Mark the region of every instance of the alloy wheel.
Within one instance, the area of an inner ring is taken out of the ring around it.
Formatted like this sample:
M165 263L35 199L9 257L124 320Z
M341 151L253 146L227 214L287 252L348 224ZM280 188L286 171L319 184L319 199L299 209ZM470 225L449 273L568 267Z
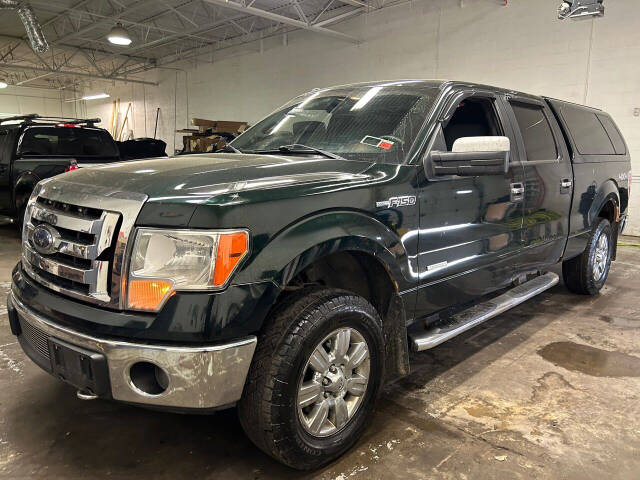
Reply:
M353 417L362 403L368 385L370 370L369 348L363 336L355 328L345 327L336 330L329 334L315 347L306 363L300 380L296 399L299 419L306 432L313 436L324 437L334 434L343 429Z
M593 279L597 282L601 280L604 275L605 275L609 256L609 242L607 236L602 232L596 244L593 265Z

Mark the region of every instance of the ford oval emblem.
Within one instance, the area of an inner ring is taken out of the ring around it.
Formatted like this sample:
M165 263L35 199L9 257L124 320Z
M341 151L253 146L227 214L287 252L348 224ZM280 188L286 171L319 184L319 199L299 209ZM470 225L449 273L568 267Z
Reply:
M38 225L33 229L31 236L31 241L34 247L39 253L46 254L53 254L57 249L58 240L60 239L60 235L58 231L49 225Z

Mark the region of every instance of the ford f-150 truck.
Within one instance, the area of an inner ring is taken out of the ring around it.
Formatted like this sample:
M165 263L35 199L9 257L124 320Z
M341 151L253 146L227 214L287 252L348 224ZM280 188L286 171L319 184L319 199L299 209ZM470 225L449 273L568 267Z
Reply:
M22 259L15 269L8 307L11 328L26 354L43 369L74 386L82 399L102 398L165 409L207 411L236 405L242 426L254 444L278 460L298 469L315 469L342 454L363 434L383 382L409 374L409 351L429 349L546 290L560 280L549 268L561 262L565 285L578 294L596 295L606 281L629 205L630 161L627 146L610 116L603 111L548 98L470 83L433 81L396 81L359 84L316 90L295 99L265 118L217 154L151 160L83 169L40 182L28 201L22 240Z

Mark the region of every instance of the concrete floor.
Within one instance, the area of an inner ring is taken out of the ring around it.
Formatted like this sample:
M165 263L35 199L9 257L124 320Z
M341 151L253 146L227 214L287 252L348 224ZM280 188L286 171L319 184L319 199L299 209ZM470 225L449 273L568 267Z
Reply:
M9 332L5 306L11 271L19 256L19 238L12 226L0 226L0 479L45 478L78 479L82 478L207 479L245 478L262 479L310 478L319 479L440 478L487 478L640 479L640 247L621 247L604 291L596 298L572 295L561 285L448 343L414 357L412 375L386 388L366 435L349 453L325 469L308 475L288 470L258 451L243 434L233 409L210 416L190 416L154 412L104 401L83 402L76 399L74 390L47 375L27 359Z

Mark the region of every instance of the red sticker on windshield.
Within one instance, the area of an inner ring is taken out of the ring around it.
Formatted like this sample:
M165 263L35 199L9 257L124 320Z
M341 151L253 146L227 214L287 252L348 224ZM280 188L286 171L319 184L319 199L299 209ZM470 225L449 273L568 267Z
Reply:
M374 147L380 148L386 150L390 150L393 146L395 142L394 142L381 138L368 135L362 139L360 143Z

